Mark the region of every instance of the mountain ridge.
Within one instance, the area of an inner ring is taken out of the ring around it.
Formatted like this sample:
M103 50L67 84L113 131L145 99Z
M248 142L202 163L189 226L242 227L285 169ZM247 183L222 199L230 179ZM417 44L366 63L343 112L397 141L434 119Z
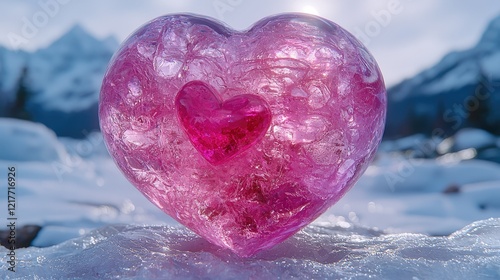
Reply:
M388 111L385 138L396 138L418 133L430 135L438 129L444 130L446 134L451 134L464 127L477 127L496 134L500 134L500 113L490 109L500 105L500 15L492 20L484 31L479 41L470 49L450 52L432 67L424 70L413 77L405 80L388 89Z
M46 47L30 52L10 50L0 46L0 97L4 101L0 103L0 117L11 117L17 106L22 106L31 120L43 123L56 132L59 136L82 137L90 131L99 129L97 117L97 104L101 82L109 61L118 46L118 42L112 37L98 39L79 25L74 25L64 34ZM418 133L430 135L438 128L442 128L446 133L452 133L463 127L478 127L500 135L500 111L491 109L500 106L500 16L491 21L476 44L471 49L450 52L433 66L408 79L404 80L388 89L388 108L385 139L391 139ZM27 93L26 102L20 104L18 96L22 85ZM468 102L479 103L479 109L465 111ZM483 95L489 95L485 101L473 96L481 89ZM456 110L458 105L462 111Z

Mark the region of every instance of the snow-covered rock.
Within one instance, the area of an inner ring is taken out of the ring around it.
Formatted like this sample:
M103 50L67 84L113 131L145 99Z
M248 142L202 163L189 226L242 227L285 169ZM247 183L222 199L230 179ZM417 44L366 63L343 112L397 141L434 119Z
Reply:
M34 161L51 162L65 159L67 155L63 145L58 140L54 132L49 129L44 125L27 121L5 118L0 118L0 148L0 160L13 161Z
M480 129L469 128L465 128L457 132L454 136L454 141L453 150L457 151L464 150L470 148L479 149L483 149L489 147L495 147L496 145L497 138L492 134Z
M422 134L417 134L393 140L387 140L382 142L379 147L377 151L384 152L392 152L410 150L418 150L430 140L426 136Z
M177 279L499 279L500 272L500 219L490 219L476 222L446 237L433 237L417 234L385 234L381 232L352 226L348 227L332 224L328 226L309 226L280 245L247 259L242 259L209 243L183 228L160 226L128 226L116 225L104 227L83 236L52 247L20 249L16 251L17 260L15 273L7 270L10 264L6 260L7 249L0 247L1 269L5 279Z

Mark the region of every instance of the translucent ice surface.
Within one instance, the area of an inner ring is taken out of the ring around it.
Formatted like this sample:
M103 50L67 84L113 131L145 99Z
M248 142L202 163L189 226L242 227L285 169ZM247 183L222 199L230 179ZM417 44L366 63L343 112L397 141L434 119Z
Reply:
M251 258L241 259L229 251L213 245L184 228L160 226L107 226L83 236L52 247L20 249L16 251L18 261L15 273L7 271L6 261L1 261L1 271L6 279L187 279L413 279L500 279L500 219L490 219L476 222L446 237L431 237L419 234L388 234L343 223L326 226L311 225L281 244ZM6 250L1 247L0 254L5 259Z
M384 129L386 106L386 93L382 75L375 60L364 46L345 30L333 22L318 17L301 14L283 14L263 19L246 31L234 31L211 19L190 15L167 15L153 20L136 31L124 42L111 61L101 89L99 115L102 132L110 154L129 181L153 203L173 218L213 243L230 249L242 256L248 256L277 244L308 224L340 199L354 184L373 159Z

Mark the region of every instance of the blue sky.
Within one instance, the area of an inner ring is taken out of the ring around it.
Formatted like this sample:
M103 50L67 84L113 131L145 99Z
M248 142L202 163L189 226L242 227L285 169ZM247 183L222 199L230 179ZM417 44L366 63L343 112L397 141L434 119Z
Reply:
M0 0L0 44L9 48L32 50L46 46L75 24L79 24L92 33L101 38L113 35L120 41L142 24L158 16L171 13L186 12L201 14L221 20L236 29L245 29L260 18L277 13L290 12L304 12L316 14L334 21L353 33L364 42L378 61L388 85L393 85L402 79L413 75L437 62L442 56L450 51L468 48L475 44L491 19L500 15L500 0L459 1L447 0L360 0L356 1L316 0L153 0L146 1L130 0L109 0L105 1L91 0ZM12 43L13 34L21 35L27 21L37 25L33 35L21 43Z

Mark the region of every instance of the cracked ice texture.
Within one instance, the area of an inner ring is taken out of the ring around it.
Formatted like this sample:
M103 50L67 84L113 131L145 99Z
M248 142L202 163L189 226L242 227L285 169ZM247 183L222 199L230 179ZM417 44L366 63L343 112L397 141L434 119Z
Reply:
M8 263L2 260L0 267L5 275L4 279L228 279L500 279L500 218L476 222L446 237L431 237L420 234L385 234L381 232L352 226L347 228L332 224L322 226L310 225L280 245L247 259L241 259L214 246L184 229L158 226L107 226L81 237L47 248L29 248L16 250L17 270L14 274L7 271ZM0 246L0 256L6 256L7 250Z
M337 201L348 191L366 168L373 157L382 135L386 109L386 94L382 76L374 58L352 35L334 23L318 17L295 14L284 14L261 20L246 32L234 31L212 20L190 15L174 15L157 18L139 29L127 39L112 60L104 79L101 91L99 111L102 131L109 151L124 174L148 199L168 214L212 243L228 248L242 256L248 256L279 243L309 223ZM256 95L266 102L272 116L264 136L240 153L221 164L213 165L193 146L180 121L175 104L177 93L190 81L199 81L210 86L223 102L241 95Z

